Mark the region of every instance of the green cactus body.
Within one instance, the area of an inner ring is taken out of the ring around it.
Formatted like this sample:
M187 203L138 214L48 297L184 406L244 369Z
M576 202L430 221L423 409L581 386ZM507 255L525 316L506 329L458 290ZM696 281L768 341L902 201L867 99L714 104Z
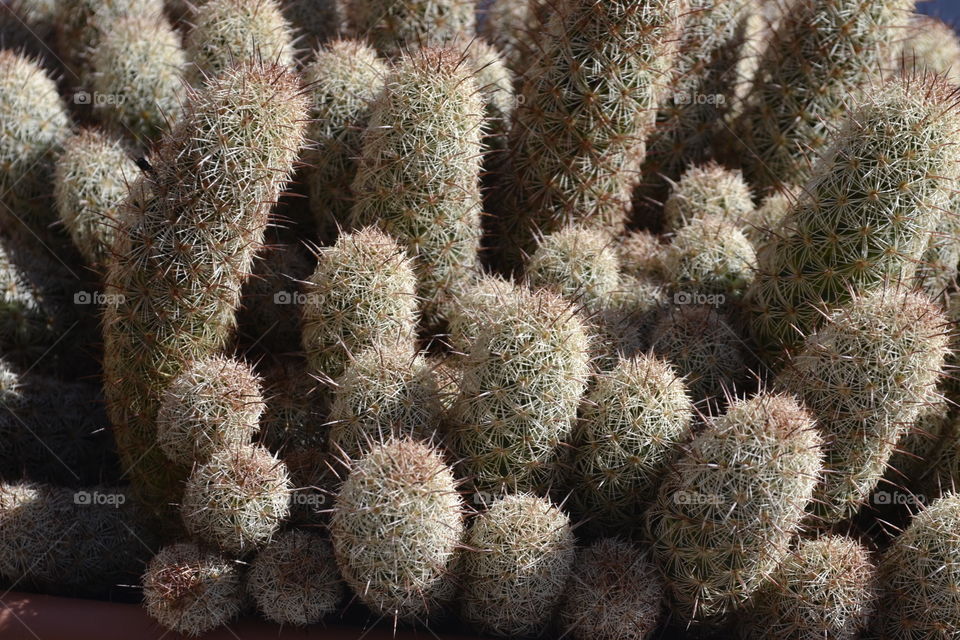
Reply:
M85 129L65 140L63 151L56 163L54 175L54 194L59 218L68 231L75 245L90 265L102 267L109 256L121 209L128 192L128 186L134 182L140 171L122 143L95 130Z
M384 56L396 57L405 52L412 51L421 46L443 46L460 37L473 35L475 28L475 3L471 0L346 0L345 5L348 22L352 31L358 36L367 40Z
M696 294L717 295L717 301L726 302L720 295L738 299L754 280L757 266L757 256L752 244L734 223L717 217L703 217L694 219L688 224L678 229L671 244L665 251L664 268L668 280L675 291L688 295Z
M589 546L578 551L569 585L566 590L560 613L563 627L573 640L642 640L652 637L660 622L664 592L663 580L643 549L635 544L614 538L601 538Z
M484 328L464 361L460 394L449 413L448 447L459 462L460 470L478 491L542 491L558 455L557 447L572 431L577 409L589 372L589 341L585 326L568 303L546 291L534 292L518 291L516 296L506 300L495 322Z
M610 370L622 359L631 358L647 350L651 344L651 335L658 319L669 305L666 287L655 280L643 277L622 276L617 287L601 306L599 311L589 317L589 327L592 335L593 363L600 371Z
M760 254L758 275L746 299L750 326L755 340L770 360L794 348L815 329L827 309L843 304L852 293L864 292L890 282L909 280L928 245L930 232L937 228L951 194L960 161L960 113L952 105L954 98L950 88L937 79L888 82L852 112L829 152L818 161L813 177L783 224L777 238Z
M330 530L336 560L345 580L361 600L375 613L409 621L427 621L453 597L454 584L450 573L464 530L461 510L463 506L450 468L446 466L438 452L426 445L407 440L392 440L374 448L354 464L335 501Z
M314 60L303 71L312 102L311 122L307 137L317 145L308 151L306 158L306 180L309 188L310 206L318 225L321 239L334 239L341 227L346 227L353 200L351 184L356 174L356 161L361 151L361 136L369 118L370 105L380 92L388 70L384 62L378 59L374 50L361 42L352 40L335 40L317 50Z
M747 177L754 186L762 190L784 183L803 184L808 177L810 156L824 149L846 113L850 103L872 82L881 79L881 69L892 59L899 26L907 24L914 0L803 0L793 4L773 33L758 63L758 70L736 129L742 145L741 152ZM873 131L874 125L863 121L863 131ZM922 89L916 97L922 100Z
M739 171L733 171L715 163L710 163L703 165L693 166L685 172L676 185L664 205L665 228L669 230L677 230L697 218L716 217L740 226L750 217L754 210L752 193Z
M574 448L569 485L572 489L570 511L585 522L591 530L629 535L640 525L643 512L655 496L657 487L692 428L693 407L683 383L667 362L643 355L622 361L611 371L598 376L581 405L580 418L572 440Z
M668 583L674 616L706 625L720 624L734 611L742 607L787 555L791 538L797 533L821 470L821 439L814 427L814 419L789 396L762 395L733 404L724 416L711 422L707 430L698 436L661 486L657 502L648 514L649 535L653 538L655 558Z
M616 289L619 283L619 269L618 256L609 238L601 232L573 227L567 227L544 237L526 267L526 276L531 288L548 288L570 300L582 305L589 310L598 309Z
M818 488L814 514L828 523L838 522L855 514L882 477L898 442L929 400L940 377L948 347L948 336L944 333L947 321L935 304L918 294L906 294L894 288L887 288L856 298L832 315L821 329L812 335L778 379L780 386L798 395L817 418L827 441L826 474Z
M151 560L143 577L144 605L148 614L166 629L195 638L225 624L238 615L245 604L240 565L190 543L181 543L165 547Z
M461 567L462 588L459 596L462 618L481 632L507 638L538 637L548 628L559 606L573 566L575 554L575 541L567 515L547 500L527 494L514 494L499 499L474 521L467 535Z
M374 103L369 125L364 133L360 165L352 188L356 199L351 218L354 226L375 224L402 243L417 260L418 292L423 300L424 317L432 321L442 316L450 300L470 281L478 267L478 253L482 231L480 219L481 207L480 181L483 101L459 52L452 49L424 49L404 56L388 77L385 88Z
M881 640L947 640L960 636L960 594L957 589L960 579L960 494L948 493L915 516L909 527L892 544L885 554L880 565L880 579L883 597L879 606L875 636Z
M801 189L788 185L781 185L780 190L765 197L757 208L744 219L743 230L760 255L766 246L773 243L784 233L783 225L801 195Z
M511 175L504 187L504 199L500 235L501 249L507 262L518 263L523 252L529 252L538 234L548 234L572 223L605 230L616 237L624 226L644 153L644 140L655 122L656 84L662 80L668 46L677 29L678 3L663 0L623 1L566 0L551 9L550 21L540 36L539 52L523 81L510 138Z
M189 91L184 120L162 142L153 169L132 191L114 249L105 289L112 303L106 307L104 326L106 395L121 460L146 505L157 510L174 501L188 470L168 463L156 443L156 414L163 389L188 363L221 350L233 330L243 282L251 270L253 257L262 240L272 205L279 197L303 143L306 104L297 78L280 67L244 63L227 71L202 89Z
M117 134L132 137L143 147L149 147L151 141L180 118L182 99L182 73L186 67L186 56L180 42L180 36L165 19L153 16L135 17L117 19L103 35L91 58L92 73L88 87L99 100L93 105L98 118ZM100 102L101 97L110 98Z

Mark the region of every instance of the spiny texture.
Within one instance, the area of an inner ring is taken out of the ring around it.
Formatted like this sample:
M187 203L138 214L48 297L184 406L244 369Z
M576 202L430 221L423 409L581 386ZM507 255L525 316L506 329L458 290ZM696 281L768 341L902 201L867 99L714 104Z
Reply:
M195 462L204 462L214 453L224 449L233 450L242 445L248 444L259 429L259 420L265 406L261 392L259 379L246 363L222 356L216 355L189 363L183 372L172 380L163 393L157 417L157 443L169 459L179 464L190 465Z
M301 34L302 41L308 50L312 50L332 40L346 30L344 5L342 0L283 0L282 7L284 15L297 32Z
M733 221L711 216L694 219L677 231L670 246L665 250L664 269L669 282L679 295L704 294L725 294L738 299L754 280L757 267L757 256L752 244Z
M216 546L228 553L239 556L268 544L290 512L291 485L286 466L266 449L260 446L244 445L220 450L213 454L207 462L195 467L185 486L181 513L188 531L199 540Z
M440 425L443 412L437 382L425 357L414 353L413 345L404 342L392 345L386 344L363 351L350 363L336 387L330 417L329 447L334 454L354 458L374 444L379 444L393 437L406 437L416 439L432 439Z
M310 206L319 228L321 238L335 238L339 227L346 226L353 201L351 185L356 173L356 158L360 156L362 132L368 122L371 103L381 91L388 70L386 64L378 59L375 51L361 42L353 40L335 40L316 51L314 59L303 72L311 100L311 122L307 137L317 145L308 151L305 160L307 165L306 180L309 188Z
M919 294L905 293L895 288L886 288L854 299L844 307L832 314L820 330L808 338L801 350L778 380L780 386L798 395L817 418L827 441L826 474L818 488L815 514L829 523L837 522L855 514L882 476L898 442L934 391L940 377L948 347L945 317L935 304Z
M104 266L109 256L121 209L128 193L128 186L133 183L140 172L136 164L121 142L93 129L84 129L64 141L63 151L56 163L53 180L55 201L59 218L69 233L75 245L91 266Z
M544 237L526 267L526 276L531 288L548 288L570 300L594 311L612 294L619 282L619 270L618 257L608 236L599 231L574 227L567 227Z
M510 306L525 289L511 280L507 280L497 275L482 274L464 288L463 292L455 298L448 316L448 332L451 345L455 354L460 355L468 354L474 343L485 328L497 322L498 314Z
M535 57L535 35L541 26L541 19L545 17L550 7L546 0L495 0L486 6L486 12L481 25L481 35L501 52L508 67L518 76L529 70L529 61Z
M675 38L679 3L666 0L625 1L564 0L551 9L550 20L540 37L539 52L524 77L510 138L511 175L505 187L506 205L500 239L506 259L517 263L523 252L529 250L538 233L548 234L572 223L608 230L614 236L623 228L644 153L643 141L653 126L657 82L661 80L669 40Z
M880 566L881 585L884 596L878 609L877 637L881 640L946 640L960 637L960 593L956 587L960 582L960 494L948 493L916 516L905 532L895 540L882 559Z
M535 637L541 635L553 620L569 578L575 557L575 541L567 516L546 499L522 493L503 497L492 504L488 510L475 519L467 535L461 567L462 590L459 597L462 618L481 632L504 637Z
M10 0L0 5L0 41L5 49L19 51L51 61L55 54L49 49L49 43L54 42L57 8L57 0Z
M197 637L226 623L239 614L243 606L243 588L239 565L214 553L204 551L190 542L166 546L150 561L143 579L144 605L148 614L167 629L189 636Z
M693 417L693 407L683 382L668 363L649 356L640 355L620 362L612 371L597 375L581 406L580 417L573 438L574 451L569 485L572 491L569 510L595 531L629 534L641 524L640 517L654 497L657 486L690 433Z
M802 184L808 176L809 158L827 145L833 130L844 116L852 99L856 99L865 87L881 77L881 70L892 58L899 27L907 23L914 0L801 0L792 4L773 33L759 61L757 73L736 129L743 146L740 152L748 178L755 187L765 189L783 183ZM860 118L861 131L872 131L876 125ZM895 128L897 120L896 116L889 121L889 128ZM923 101L922 90L916 99ZM864 163L864 170L873 163Z
M572 640L643 640L651 638L661 619L664 586L662 578L641 547L635 544L614 538L602 538L591 545L578 551L571 576L560 611L563 628Z
M55 83L37 62L9 50L0 50L0 131L4 132L0 139L0 204L3 208L0 217L6 224L19 226L18 219L38 228L43 228L53 221L47 199L53 175L55 158L69 132L69 119Z
M409 254L417 259L418 292L423 299L424 316L431 320L443 315L443 308L469 281L477 269L481 229L481 196L479 187L483 117L482 98L469 70L455 49L423 49L403 56L387 79L385 87L374 103L370 122L363 135L362 152L353 190L356 199L352 214L353 226L375 224L406 246Z
M471 0L345 0L346 14L352 31L358 36L367 40L384 56L394 57L422 46L442 46L459 37L473 35L475 28L475 3Z
M960 84L960 39L953 27L934 17L914 13L910 18L908 34L901 43L902 51L899 58L902 71L906 74L912 74L918 72L928 72L946 75L948 80L955 85Z
M147 506L155 508L175 501L187 470L169 464L156 444L155 418L162 390L191 361L221 350L233 329L241 288L263 236L272 205L279 197L303 143L306 106L297 78L280 67L246 63L231 68L200 90L189 90L184 119L162 142L152 172L133 188L121 225L107 277L106 292L114 303L105 309L104 334L105 347L104 372L111 419L123 465Z
M626 276L641 278L662 278L664 269L664 248L657 236L642 230L632 232L620 238L616 248L622 273Z
M450 573L456 550L463 536L462 505L451 469L443 462L439 452L426 445L407 440L392 440L373 448L354 464L336 499L330 529L336 560L345 580L361 600L375 613L409 621L425 621L447 603L454 593Z
M873 616L877 593L876 572L867 549L852 539L840 536L830 536L818 539L801 540L796 549L787 556L769 579L757 592L740 618L742 638L760 640L856 640L865 631Z
M556 458L558 445L570 434L589 371L589 342L584 325L567 302L546 291L532 292L519 290L505 301L495 323L485 326L464 362L460 394L449 413L448 447L459 462L461 472L481 491L535 491Z
M247 590L256 603L258 608L267 619L278 624L302 626L318 623L337 610L346 592L336 567L331 546L321 535L305 530L292 530L281 534L259 553L252 563L247 578Z
M98 99L102 96L110 98L94 104L98 118L118 134L133 137L144 148L172 123L179 120L183 96L181 75L186 66L186 56L180 42L180 36L165 19L154 16L133 16L121 18L111 23L91 57L92 74L89 84L90 89Z
M614 368L621 359L628 359L645 351L651 346L651 335L657 320L668 306L668 290L659 282L651 278L628 276L622 276L616 289L603 304L597 313L591 314L589 325L593 364L600 372Z
M953 404L934 389L931 397L921 408L916 418L904 426L904 433L888 463L884 478L895 486L918 487L916 483L920 477L928 473L956 434L957 418L952 412ZM883 488L884 481L877 486Z
M394 239L374 228L366 228L356 232L340 236L334 246L319 250L317 268L304 287L303 329L302 342L311 369L318 375L334 380L341 376L349 361L350 354L378 344L413 344L417 320L416 278L412 261Z
M187 77L195 84L202 82L205 78L218 75L234 64L245 61L276 65L293 70L295 63L295 52L291 30L276 0L209 0L199 6L191 19L193 25L185 40L187 58L191 64Z
M685 172L672 191L664 206L665 228L669 230L676 230L696 219L710 217L722 219L739 226L750 216L754 209L751 190L744 180L740 172L728 169L716 163L693 166Z
M783 225L800 197L801 189L791 185L781 185L780 190L770 194L764 198L756 209L744 219L742 229L760 255L767 245L773 243L784 233Z
M500 52L492 45L481 39L472 38L468 41L460 40L453 44L463 49L464 62L472 72L485 106L485 115L483 128L484 172L500 171L506 159L507 136L514 107L516 102L513 77Z
M758 276L747 298L751 329L759 346L771 357L795 347L816 328L826 309L845 303L851 292L862 292L892 281L905 281L911 278L950 198L960 166L960 112L952 106L955 97L950 88L938 79L887 82L852 112L830 151L819 160L813 178L805 187L778 236L760 255ZM870 7L880 7L885 3L871 2Z
M747 373L746 350L743 340L731 326L723 313L709 306L695 305L673 306L663 313L653 329L650 340L653 352L670 362L684 378L686 384L694 400L721 399L734 392L743 381Z
M711 422L705 432L698 436L661 486L658 498L648 515L649 534L653 540L656 560L668 583L673 613L682 619L707 624L717 623L746 603L786 556L791 538L796 534L821 470L821 438L814 427L815 420L788 395L761 395L732 404L726 415Z

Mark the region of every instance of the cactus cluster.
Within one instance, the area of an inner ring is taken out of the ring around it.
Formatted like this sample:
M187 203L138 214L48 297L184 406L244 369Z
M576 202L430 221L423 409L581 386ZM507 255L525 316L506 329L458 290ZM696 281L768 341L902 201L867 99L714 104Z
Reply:
M608 237L600 231L570 227L545 236L542 240L526 266L526 277L531 288L547 288L589 309L595 309L613 293L619 283L619 270L618 257Z
M471 0L344 0L345 10L350 29L360 37L367 39L382 55L393 57L412 50L419 46L444 46L458 37L473 34L475 27L475 5Z
M749 218L754 209L753 197L749 186L739 171L732 171L716 163L695 166L687 170L671 192L664 205L664 226L669 230L676 230L698 218L717 217L738 225Z

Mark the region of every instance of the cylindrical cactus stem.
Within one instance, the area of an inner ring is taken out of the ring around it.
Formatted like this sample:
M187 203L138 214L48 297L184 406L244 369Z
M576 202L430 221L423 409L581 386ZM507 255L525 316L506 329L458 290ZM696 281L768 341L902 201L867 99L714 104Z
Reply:
M590 368L589 341L585 326L570 303L547 291L531 292L519 290L505 300L496 320L482 330L464 361L460 394L449 413L448 447L459 462L460 471L478 491L543 491L551 476L558 454L558 445L568 437L574 425L578 403L584 391Z
M346 227L353 202L351 186L356 174L356 159L360 156L362 132L369 120L371 103L379 94L388 71L386 64L378 58L373 49L357 40L334 40L317 50L314 58L303 72L311 100L311 121L308 137L315 146L308 151L305 158L310 207L318 226L321 240L334 240L341 227Z
M132 16L116 20L103 35L91 58L92 72L88 87L96 99L94 110L100 121L109 126L115 134L134 138L141 147L147 148L158 135L180 118L183 82L181 76L186 66L186 57L178 35L164 18L153 16Z
M117 238L107 278L108 305L104 323L106 396L122 462L147 507L158 509L178 501L179 488L188 470L169 463L156 443L156 414L163 389L190 362L221 350L232 331L243 282L250 272L273 206L282 192L303 143L307 104L297 77L281 67L245 62L228 70L201 89L189 91L183 121L162 141L152 169L132 190Z
M462 589L460 595L462 618L483 633L504 637L535 637L544 633L551 623L568 582L575 555L575 540L567 515L546 499L522 493L502 497L491 504L488 510L475 519L467 535L461 569Z
M960 636L960 594L956 588L960 581L960 494L948 493L915 516L906 531L893 541L880 563L880 582L883 596L879 606L874 633L879 640L946 640Z
M417 320L416 278L412 261L393 238L372 227L339 236L335 246L319 250L317 268L304 286L303 328L302 341L309 365L314 373L330 383L343 375L351 356L380 343L410 345L412 356Z
M869 84L882 78L882 69L893 61L897 41L904 32L896 28L907 24L915 0L802 0L791 5L773 34L760 59L752 88L736 126L742 147L740 153L748 180L758 189L765 190L783 183L800 184L806 182L810 167L809 158L825 148L853 101Z
M546 236L542 239L526 267L526 278L531 288L546 288L592 311L598 310L617 288L620 278L618 256L609 237L600 231L574 227L567 227Z
M669 231L675 231L696 219L707 217L717 217L742 227L754 211L753 197L749 186L744 180L741 172L728 169L714 162L693 166L685 171L674 187L664 205L664 228Z
M60 221L64 224L74 243L89 265L104 268L109 257L121 209L131 185L140 174L140 170L121 142L93 129L84 129L64 142L63 152L57 160L54 175L54 195Z
M677 295L686 295L692 297L699 295L713 295L715 304L723 304L740 298L756 277L757 257L752 244L734 222L718 217L710 216L695 219L677 230L670 245L664 250L664 271L669 283Z
M530 61L536 57L536 35L546 20L551 4L545 0L495 0L487 5L480 32L483 37L500 51L508 67L518 77L528 70Z
M612 371L599 374L581 405L580 417L572 439L574 449L568 483L571 488L570 511L592 530L628 535L641 525L641 516L655 496L657 486L690 434L693 418L693 406L682 381L667 362L642 355L621 361Z
M654 124L657 86L662 80L669 47L677 32L679 3L663 0L624 1L565 0L551 5L550 20L540 37L539 51L529 71L525 74L509 140L511 172L503 187L503 207L499 242L504 261L515 267L540 234L548 234L572 223L603 229L615 237L623 229L630 207L632 190L638 181L644 153L644 141Z
M69 118L54 81L36 61L9 50L1 50L0 55L0 128L4 133L0 140L0 204L3 210L0 219L5 225L14 228L24 224L41 230L53 221L49 197L56 156L69 134L70 125Z
M814 514L826 524L839 522L855 514L882 477L900 439L928 401L941 377L948 346L947 321L937 305L919 294L905 293L893 287L857 297L831 315L822 328L808 338L803 347L778 378L777 384L801 398L816 417L827 441L826 473L818 487Z
M430 322L442 318L451 298L461 291L478 269L481 228L481 204L480 181L483 101L469 69L456 49L423 49L404 56L387 79L386 86L374 104L368 128L364 131L360 165L352 188L356 199L351 218L354 226L375 224L406 246L411 256L415 258L424 315Z
M201 84L205 78L218 75L225 69L239 62L260 62L264 64L274 64L292 70L295 65L295 51L291 29L284 16L277 0L207 0L200 5L191 19L193 25L185 39L186 53L190 66L186 77L194 84Z
M830 638L838 640L856 640L868 627L875 611L877 592L877 574L868 549L849 537L829 536L823 538L801 540L768 580L755 594L738 621L743 638L747 640L797 640L801 638Z
M345 5L349 27L355 36L369 41L382 56L394 57L422 46L444 46L458 38L472 36L475 30L475 3L471 0L346 0Z
M335 501L330 528L336 561L348 585L373 612L403 620L426 622L448 604L454 594L455 584L451 573L464 530L462 512L463 506L452 471L444 462L438 451L426 445L408 440L391 440L375 447L354 463Z
M810 501L822 466L821 438L815 427L815 420L790 396L762 394L733 404L725 415L716 419L695 439L661 486L657 501L648 513L649 536L654 540L655 558L666 579L674 616L706 625L720 624L745 603L786 557L791 539L799 530L807 506Z
M807 184L774 241L760 254L758 275L746 298L750 327L756 342L770 361L799 346L804 336L813 332L828 310L843 304L851 294L877 288L885 282L907 281L912 278L955 188L960 162L960 111L956 107L954 90L937 77L889 81L866 98L850 115L830 150L817 161L812 180Z

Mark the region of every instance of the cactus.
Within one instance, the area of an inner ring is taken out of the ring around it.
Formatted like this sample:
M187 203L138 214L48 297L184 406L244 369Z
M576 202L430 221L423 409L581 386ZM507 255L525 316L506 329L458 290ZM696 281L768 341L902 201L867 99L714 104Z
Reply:
M699 401L706 399L720 401L732 394L744 384L747 372L746 349L743 340L731 326L725 314L711 307L702 305L673 306L663 313L653 329L650 340L653 352L672 363L684 379L693 399Z
M302 342L311 369L317 374L333 381L342 375L351 354L382 343L413 344L417 318L416 279L412 262L392 238L373 228L367 228L341 236L333 247L321 249L318 254L318 266L305 287Z
M483 274L466 286L461 294L454 299L452 307L448 315L448 332L452 350L459 355L466 355L484 329L498 321L499 314L517 300L523 289L513 282L496 275Z
M806 506L811 501L822 463L821 438L814 428L814 419L789 396L764 394L733 403L725 415L710 422L707 429L696 438L662 485L656 502L648 513L648 533L654 542L654 556L667 581L674 616L706 625L720 624L735 610L742 607L787 555L791 538L798 532Z
M596 368L602 371L610 370L622 359L628 359L647 350L651 343L651 334L657 320L668 306L666 289L650 278L623 276L617 288L601 306L598 312L590 317L590 328L592 337L593 361Z
M0 351L14 362L26 368L32 366L54 345L62 334L57 300L51 300L45 295L44 284L22 269L21 265L33 257L28 253L24 259L15 243L4 237L0 237L0 330Z
M169 464L156 446L156 415L162 391L188 362L220 351L232 330L241 289L263 235L271 208L282 191L303 141L306 104L297 78L279 67L245 62L223 73L202 89L189 91L184 119L161 143L153 168L133 189L123 216L108 274L106 292L114 302L104 310L104 370L108 405L122 463L146 506L157 509L178 500L179 488L188 470Z
M192 362L172 381L163 393L157 416L157 443L169 459L175 463L187 465L208 460L212 454L224 449L234 450L250 442L259 429L259 420L265 406L261 393L259 379L246 363L217 355Z
M483 116L482 100L469 69L461 63L461 54L453 49L424 49L404 56L388 77L385 88L375 102L368 128L364 132L360 164L353 186L356 201L350 218L355 226L375 224L406 246L411 256L417 258L416 267L425 318L432 321L442 317L451 297L457 295L478 269L481 198L479 186Z
M193 26L185 37L185 49L190 65L187 76L193 84L199 84L206 78L218 75L235 63L260 61L264 64L272 64L292 70L295 66L295 52L292 33L276 0L208 0L199 6L192 17Z
M343 0L284 0L282 6L284 15L290 24L300 33L303 44L311 51L334 39L346 29Z
M392 440L374 447L354 464L335 501L330 528L336 561L347 584L374 613L408 621L426 621L448 602L454 593L450 572L464 529L461 511L463 507L451 469L443 461L439 452L426 445L408 440Z
M784 232L783 225L801 194L801 189L788 185L781 185L780 190L770 194L763 199L758 207L744 219L743 230L760 255L766 246L776 241Z
M350 27L357 36L366 39L384 56L397 57L402 53L414 50L420 46L444 46L459 37L473 35L475 28L475 5L471 0L345 0L346 13Z
M353 40L335 40L316 51L315 58L304 70L304 77L310 91L312 120L307 137L316 143L316 148L309 150L305 159L307 166L306 179L309 189L310 207L316 220L321 238L335 239L340 226L346 226L353 198L350 186L356 174L356 158L360 155L362 130L367 125L371 103L381 90L388 70L384 62L378 59L374 50L361 42Z
M182 101L182 73L186 67L186 56L180 42L180 36L165 19L154 16L134 16L117 19L107 29L91 57L92 72L89 85L94 94L111 98L93 105L98 118L117 134L131 136L143 147L147 147L159 134L179 119Z
M664 248L657 236L645 231L634 231L622 237L616 247L623 276L658 279L664 275Z
M281 534L259 553L252 563L247 578L247 590L265 617L276 624L302 626L319 623L326 617L336 611L345 594L345 589L337 570L330 544L318 534L305 530L291 530Z
M827 523L838 522L855 514L882 476L898 442L929 400L940 377L948 347L945 318L936 305L919 294L905 293L893 287L856 297L846 306L832 314L823 327L807 339L803 348L778 378L778 385L800 396L816 417L828 440L825 468L828 472L818 487L815 514Z
M5 49L23 52L29 56L43 59L47 66L52 66L55 55L49 44L55 40L57 4L54 0L10 0L0 5L0 42Z
M581 405L580 418L572 440L574 448L569 484L572 489L569 511L584 520L592 531L628 534L641 522L640 517L653 498L660 480L665 475L680 446L690 434L693 417L693 407L683 382L667 362L642 355L620 361L612 371L599 374Z
M888 463L884 479L881 484L887 483L893 486L903 486L917 487L919 479L932 469L942 453L948 449L945 445L951 441L956 433L957 421L951 410L952 404L944 397L936 392L922 406L916 419L905 425L905 432Z
M551 5L545 0L495 0L486 6L486 11L482 22L480 34L501 52L508 67L519 77L529 69L529 61L536 57L535 39L539 29L543 26Z
M827 309L843 304L851 294L877 288L885 282L905 281L912 277L951 194L960 158L960 146L955 144L960 134L960 113L954 107L952 90L939 79L893 81L882 86L851 113L829 152L819 160L815 174L788 217L778 238L760 255L758 276L746 299L753 336L770 360L797 347L803 338L815 329ZM871 8L885 5L871 2Z
M773 34L759 61L751 92L746 98L743 112L734 127L742 141L741 155L748 180L762 191L781 183L802 184L808 179L809 167L808 158L825 147L853 100L871 83L881 78L881 69L893 58L897 28L907 23L914 0L803 0L792 5ZM875 125L862 119L855 127L865 132L873 132ZM914 92L915 100L923 104L923 88ZM875 134L888 135L881 126ZM885 117L884 128L890 128Z
M925 71L945 75L952 84L960 86L960 39L953 27L934 17L920 14L910 15L909 34L900 44L902 50L899 59L902 72L909 74Z
M480 491L530 491L544 488L540 484L557 458L557 446L570 434L589 371L589 342L584 325L567 302L546 291L532 292L519 290L504 301L497 315L497 322L485 327L464 362L460 394L448 415L448 447L458 460L461 473Z
M500 242L505 261L516 264L538 235L551 233L572 223L602 229L617 236L625 224L633 187L637 181L644 153L643 141L653 127L657 85L665 69L666 53L677 29L679 4L663 0L623 1L566 0L551 7L551 17L538 42L538 53L524 79L509 141L512 172L504 187Z
M877 591L877 575L868 550L852 539L841 536L830 536L824 538L800 541L796 549L787 556L769 579L755 594L740 618L741 637L746 639L785 640L828 638L839 640L856 640L865 631L873 616Z
M37 62L9 50L0 50L0 129L5 133L0 139L0 203L3 209L0 219L7 226L16 226L24 222L31 227L43 228L52 221L48 202L49 186L53 176L56 156L69 133L69 119L55 83Z
M665 229L676 231L698 218L715 217L739 226L750 217L754 210L752 193L739 171L733 171L715 163L709 163L692 167L685 172L670 194L664 205Z
M262 446L245 445L220 450L214 453L208 461L195 467L185 485L181 514L188 531L199 540L215 545L225 552L241 556L270 542L280 525L289 515L292 488L286 466Z
M482 633L505 637L533 637L541 635L553 620L572 569L575 553L575 540L566 515L547 500L527 494L506 495L492 504L488 510L475 519L467 535L461 569L461 617Z
M960 595L956 587L960 582L960 496L955 493L948 493L914 517L908 528L892 544L883 557L879 569L883 598L879 606L875 634L880 640L946 640L960 635Z
M104 266L109 256L121 208L128 192L128 187L141 172L121 142L92 129L84 129L64 141L63 150L55 165L53 180L55 202L59 218L69 233L75 245L90 265Z
M643 550L635 544L614 538L602 538L577 552L572 576L566 590L560 613L565 635L575 640L642 640L653 637L661 618L664 587L662 578Z
M329 448L335 455L355 458L375 444L379 444L395 436L423 440L432 439L441 422L442 410L437 382L425 357L415 353L408 341L394 345L384 344L361 352L348 366L343 376L337 383L330 415Z
M754 280L757 267L757 256L752 244L734 223L715 217L695 218L677 231L670 246L665 250L664 269L668 280L679 295L705 294L726 295L738 300Z
M239 564L189 543L181 543L166 546L151 560L143 577L144 604L148 614L167 629L193 637L197 637L228 622L240 613L245 602Z
M595 230L567 227L544 237L526 267L526 278L532 288L548 288L572 301L582 305L589 310L596 310L615 291L619 283L619 270L618 257L609 238L604 234Z
M485 116L483 128L483 145L485 156L483 170L486 175L500 173L504 168L506 157L508 132L516 100L513 77L501 53L492 45L481 39L472 39L468 41L457 41L452 45L463 49L464 62L474 75L476 84L479 89L485 105Z

